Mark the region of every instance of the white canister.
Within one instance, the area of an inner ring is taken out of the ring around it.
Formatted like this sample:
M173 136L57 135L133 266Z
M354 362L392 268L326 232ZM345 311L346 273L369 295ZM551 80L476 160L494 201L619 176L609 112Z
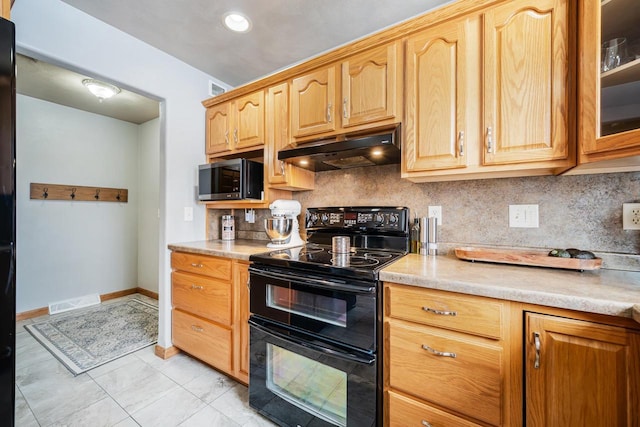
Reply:
M222 219L222 231L221 236L222 240L235 240L234 219L234 215L223 215L221 219Z

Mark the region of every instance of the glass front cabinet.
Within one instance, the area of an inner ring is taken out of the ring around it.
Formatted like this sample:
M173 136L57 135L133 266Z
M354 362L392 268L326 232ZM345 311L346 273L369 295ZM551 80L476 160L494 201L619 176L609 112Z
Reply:
M637 170L640 165L640 3L636 0L585 0L578 3L580 18L578 72L579 85L578 102L578 128L579 156L578 163L582 165L597 162L605 168L609 166L619 171L630 170Z

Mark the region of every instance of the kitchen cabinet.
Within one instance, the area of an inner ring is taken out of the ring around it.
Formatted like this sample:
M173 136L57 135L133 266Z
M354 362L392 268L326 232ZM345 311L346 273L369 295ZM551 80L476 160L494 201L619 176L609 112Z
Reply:
M406 44L406 85L407 93L404 129L404 169L408 172L467 167L469 156L465 143L474 124L477 128L477 108L467 109L467 97L473 93L473 77L478 81L480 72L477 60L477 55L472 52L478 50L479 26L476 21L475 33L469 18L434 26L407 39ZM469 43L473 44L471 50L467 47Z
M640 17L640 8L634 0L584 0L579 9L579 52L578 63L579 69L578 126L579 166L576 171L597 171L610 172L636 170L640 167L640 111ZM616 39L623 42L619 48L604 49L606 44Z
M289 163L278 160L278 152L290 145L289 106L289 85L286 81L268 88L266 100L266 133L265 164L268 186L272 188L278 188L293 191L314 189L315 174L311 171L299 168Z
M0 16L8 20L10 19L10 12L12 1L10 0L1 0L0 7Z
M395 42L346 58L341 64L341 88L342 113L341 124L344 129L359 125L382 122L391 124L398 121L402 111L402 52L400 42Z
M295 139L316 134L335 131L337 119L335 114L336 104L336 65L331 65L293 79L291 89L291 117L292 135Z
M525 323L526 364L525 369L526 395L526 426L581 426L593 424L612 426L640 426L639 412L640 403L640 331L593 322L537 313L527 313Z
M246 289L248 277L248 263L232 259L173 251L171 255L172 275L172 331L173 345L244 383L248 382L248 332L245 325L248 319L248 294Z
M388 368L384 378L385 398L389 426L409 425L413 423L432 426L457 425L510 425L507 391L509 378L509 346L505 345L508 330L509 302L389 283L385 283L384 351Z
M297 140L304 140L311 136L316 137L365 129L369 126L379 127L398 123L402 114L402 51L400 42L392 42L345 58L338 64L332 64L292 79L291 113L292 137Z
M541 2L517 0L503 3L427 29L407 39L407 89L402 176L416 182L491 177L519 176L561 173L575 165L575 150L572 131L573 91L570 79L573 47L570 34L574 24L574 4L568 0L545 0Z
M235 152L258 148L265 144L264 129L264 91L260 90L228 102L207 108L206 117L206 153L211 156L223 154L227 155L231 151Z

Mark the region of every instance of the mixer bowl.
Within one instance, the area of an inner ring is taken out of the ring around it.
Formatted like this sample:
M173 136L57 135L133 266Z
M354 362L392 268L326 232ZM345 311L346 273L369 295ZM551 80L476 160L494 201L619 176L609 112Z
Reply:
M280 244L285 243L287 239L291 236L293 225L293 218L284 217L274 217L268 218L264 220L265 231L273 243Z

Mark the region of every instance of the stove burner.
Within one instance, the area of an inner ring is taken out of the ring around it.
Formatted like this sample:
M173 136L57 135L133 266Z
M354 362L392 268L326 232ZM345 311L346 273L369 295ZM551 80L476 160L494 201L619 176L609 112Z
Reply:
M393 255L389 253L371 252L366 252L361 255L366 258L373 257L371 258L385 259L389 259L393 257Z
M341 265L343 266L348 265L354 267L360 267L365 266L370 267L379 264L379 260L370 258L366 258L361 256L339 256L331 258L331 263L334 265Z
M311 247L307 246L300 251L300 256L305 255L312 254L324 251L324 249L319 247Z
M357 249L353 247L351 247L348 253L337 252L337 253L332 250L328 249L327 252L328 254L341 256L344 255L352 255L356 253L357 251Z

